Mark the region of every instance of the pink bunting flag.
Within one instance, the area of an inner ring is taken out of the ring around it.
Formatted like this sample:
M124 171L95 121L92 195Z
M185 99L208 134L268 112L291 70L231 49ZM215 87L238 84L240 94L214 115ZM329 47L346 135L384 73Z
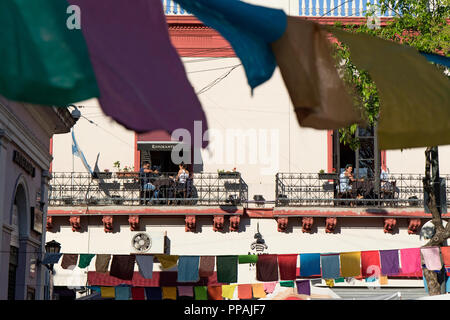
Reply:
M401 262L401 273L406 274L410 274L418 272L421 270L420 248L410 248L406 249L402 249L400 250Z
M264 291L269 294L273 292L276 286L277 282L265 282L264 285Z
M440 256L440 251L439 247L425 247L420 249L427 269L430 270L441 270L442 266L442 264Z

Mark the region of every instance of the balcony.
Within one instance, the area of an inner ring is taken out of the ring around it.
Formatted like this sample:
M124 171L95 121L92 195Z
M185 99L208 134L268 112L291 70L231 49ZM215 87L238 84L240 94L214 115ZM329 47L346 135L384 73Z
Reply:
M299 173L278 173L276 176L276 207L371 207L378 208L401 207L424 208L424 202L423 175L417 174L390 174L387 180L379 182L378 189L374 180L365 178L362 182L352 185L352 190L341 190L342 186L337 174ZM450 194L450 175L441 175L441 179L445 180L445 192L442 196L448 199Z
M309 17L358 17L360 18L365 16L368 7L368 3L372 4L377 4L377 0L353 0L349 1L343 0L298 0L298 11L295 15ZM178 4L172 0L162 0L164 10L166 15L188 16L191 15ZM395 11L389 10L387 12L379 13L378 16L387 18L395 15ZM291 13L289 14L293 15L295 14Z
M78 206L166 206L170 205L177 206L238 206L248 201L248 187L238 172L226 173L194 173L183 185L173 181L172 177L176 176L176 173L163 173L150 178L150 182L155 186L155 190L149 191L143 190L143 183L138 172L104 172L96 173L94 177L88 173L70 172L54 172L49 187L49 205L54 207L63 206L67 207Z

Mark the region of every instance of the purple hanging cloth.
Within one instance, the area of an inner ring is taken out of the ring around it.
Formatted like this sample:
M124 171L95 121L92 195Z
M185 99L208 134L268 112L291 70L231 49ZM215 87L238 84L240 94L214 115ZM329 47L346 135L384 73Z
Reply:
M170 134L177 128L187 129L191 134L191 143L193 143L194 121L201 121L202 135L207 129L206 118L197 96L186 75L184 67L178 54L170 40L161 0L133 0L132 6L128 0L69 0L70 4L79 6L81 14L81 29L85 38L100 93L99 101L104 113L129 129L139 132L146 132L156 130L165 130Z

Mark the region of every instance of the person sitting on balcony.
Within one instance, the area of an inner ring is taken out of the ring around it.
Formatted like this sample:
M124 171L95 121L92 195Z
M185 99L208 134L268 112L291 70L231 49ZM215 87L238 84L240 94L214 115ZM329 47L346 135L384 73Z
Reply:
M339 178L340 180L340 192L343 193L352 193L353 189L351 184L354 182L360 181L364 181L364 179L355 179L352 172L353 168L351 164L347 164L345 168L345 171L341 173ZM363 198L363 196L359 194L355 196L357 197L355 198L359 199Z
M141 187L140 198L140 204L147 204L147 199L151 198L150 197L150 191L152 194L152 199L153 197L153 191L157 188L151 183L150 178L155 174L159 174L158 170L151 170L150 168L150 164L147 160L143 163L143 167L140 170L140 183Z

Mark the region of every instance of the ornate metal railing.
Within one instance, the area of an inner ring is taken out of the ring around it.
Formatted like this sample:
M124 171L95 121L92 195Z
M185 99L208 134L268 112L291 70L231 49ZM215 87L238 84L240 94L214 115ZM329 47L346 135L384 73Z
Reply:
M424 175L418 174L389 174L387 178L379 181L378 188L375 180L366 178L362 181L351 185L351 189L346 188L345 182L341 181L337 174L299 173L278 173L276 176L276 206L339 206L396 207L424 207L424 198L423 179ZM450 175L440 175L445 181L445 195L446 199L450 199Z
M377 4L378 0L290 0L294 2L298 1L298 16L315 17L364 17L371 5L373 6ZM164 11L166 15L191 15L173 0L161 0L164 7ZM393 10L389 9L385 13L378 12L377 16L384 17L392 17L396 14Z
M175 173L164 173L145 178L140 177L139 173L132 172L126 173L101 172L93 176L88 173L70 172L63 173L57 172L52 174L49 189L49 206L107 205L211 205L240 205L248 201L248 187L239 172L229 173L194 173L184 184L174 181ZM152 183L145 187L146 182Z

